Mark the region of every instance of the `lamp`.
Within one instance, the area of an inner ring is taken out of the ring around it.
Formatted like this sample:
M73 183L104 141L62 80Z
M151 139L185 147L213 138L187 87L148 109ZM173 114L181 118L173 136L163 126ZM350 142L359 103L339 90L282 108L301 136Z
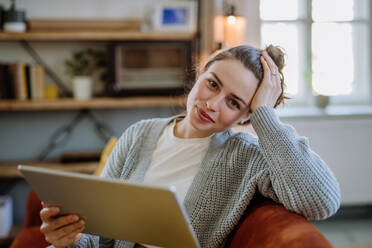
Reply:
M244 44L246 25L246 21L244 17L236 15L235 10L235 6L232 4L226 4L227 6L226 11L224 16L216 16L214 20L214 38L218 45L218 49L235 46L239 45Z

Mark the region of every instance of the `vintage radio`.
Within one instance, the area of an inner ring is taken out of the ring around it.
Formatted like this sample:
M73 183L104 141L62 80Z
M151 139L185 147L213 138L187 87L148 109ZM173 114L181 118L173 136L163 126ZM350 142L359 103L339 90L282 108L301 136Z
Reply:
M115 96L161 95L182 95L194 77L191 70L192 58L192 46L191 42L121 42L115 43L109 45L109 58L110 58L108 71L109 75L108 91L110 95Z

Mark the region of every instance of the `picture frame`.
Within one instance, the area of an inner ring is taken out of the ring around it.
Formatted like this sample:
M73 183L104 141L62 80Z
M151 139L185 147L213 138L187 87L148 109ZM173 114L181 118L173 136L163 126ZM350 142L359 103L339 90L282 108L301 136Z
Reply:
M154 31L165 31L188 32L192 33L196 32L197 18L197 5L195 1L179 1L175 2L169 2L159 3L155 5L152 21L152 26Z
M107 70L108 74L106 89L107 95L116 97L129 96L173 96L184 95L185 91L189 89L192 83L195 79L195 74L192 68L192 64L193 45L192 41L154 41L132 42L123 42L117 41L109 43L108 50L109 58Z

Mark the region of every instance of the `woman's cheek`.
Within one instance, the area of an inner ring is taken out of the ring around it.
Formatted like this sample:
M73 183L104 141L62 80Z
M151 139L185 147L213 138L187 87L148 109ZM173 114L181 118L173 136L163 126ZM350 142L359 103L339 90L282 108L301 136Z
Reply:
M210 95L210 91L205 84L201 85L200 85L197 91L197 94L198 98L202 99L205 100L203 99L208 99L208 98Z

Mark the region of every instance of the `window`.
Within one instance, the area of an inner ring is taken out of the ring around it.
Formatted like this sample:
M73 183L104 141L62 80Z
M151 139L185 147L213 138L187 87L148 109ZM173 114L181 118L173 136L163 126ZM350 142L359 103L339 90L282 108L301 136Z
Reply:
M369 42L371 25L369 14L369 0L340 0L336 1L326 0L260 0L261 36L262 48L271 43L283 47L288 56L284 74L287 87L286 93L293 98L290 102L297 104L310 104L312 100L312 92L331 96L331 103L365 103L370 102L371 95L370 78L370 59L371 55Z

